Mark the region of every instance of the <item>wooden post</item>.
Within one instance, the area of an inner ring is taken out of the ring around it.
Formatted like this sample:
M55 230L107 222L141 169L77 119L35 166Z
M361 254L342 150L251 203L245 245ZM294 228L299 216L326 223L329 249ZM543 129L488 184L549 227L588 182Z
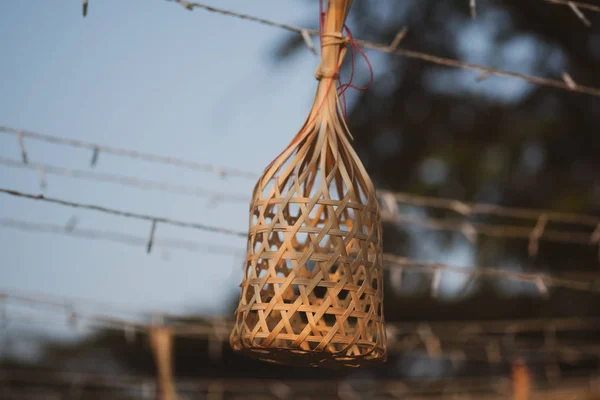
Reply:
M513 395L513 400L530 400L531 380L529 372L526 366L522 359L518 359L513 362L512 371Z
M153 327L149 334L149 339L152 349L156 366L158 370L158 388L160 400L180 400L176 392L173 375L172 356L172 333L168 328L162 327Z

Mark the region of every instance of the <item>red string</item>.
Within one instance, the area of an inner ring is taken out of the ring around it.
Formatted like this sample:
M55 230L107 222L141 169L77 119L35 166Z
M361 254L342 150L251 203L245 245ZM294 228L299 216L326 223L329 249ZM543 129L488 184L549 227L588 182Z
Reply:
M344 84L340 84L338 88L342 103L344 118L346 118L347 110L346 97L345 92L350 88L361 91L365 91L372 85L374 77L373 69L369 59L354 39L352 34L347 25L344 25L344 29L346 30L351 52L351 71L349 81ZM355 76L356 61L355 48L366 62L368 66L370 75L369 81L365 87L359 87L352 84Z

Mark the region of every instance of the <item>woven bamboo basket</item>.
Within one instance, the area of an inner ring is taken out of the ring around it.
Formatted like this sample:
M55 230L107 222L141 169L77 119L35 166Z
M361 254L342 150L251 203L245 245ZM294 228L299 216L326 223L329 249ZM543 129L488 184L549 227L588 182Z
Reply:
M386 338L384 329L382 251L380 210L373 184L349 142L350 133L341 115L341 106L335 84L346 49L346 40L341 33L350 7L351 0L329 0L322 35L322 59L316 74L319 83L313 107L303 127L288 147L265 170L255 187L250 207L250 217L246 265L235 325L229 341L233 349L268 362L301 366L356 367L383 362L386 358Z

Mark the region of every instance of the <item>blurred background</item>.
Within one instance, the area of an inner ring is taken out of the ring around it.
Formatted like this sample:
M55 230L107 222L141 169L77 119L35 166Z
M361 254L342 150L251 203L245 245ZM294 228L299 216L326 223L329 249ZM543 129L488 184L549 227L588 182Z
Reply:
M600 77L600 3L545 0L354 0L348 21L354 37L386 46L406 27L397 54L365 48L375 76L367 91L348 91L348 124L355 139L352 143L379 190L384 212L384 253L404 258L386 270L385 311L390 352L387 363L375 369L334 371L283 368L242 358L230 352L228 337L241 283L250 194L259 174L300 129L310 109L317 83L313 76L319 61L299 33L196 8L192 13L173 0L90 0L84 19L81 2L0 2L0 161L0 188L69 201L67 206L0 193L0 399L118 399L160 398L157 380L162 351L172 345L172 363L179 399L278 398L460 398L589 398L600 390L600 93ZM318 29L318 0L205 0L203 4L309 29ZM424 54L521 74L514 78L449 66ZM364 86L370 78L367 63L357 57L355 84ZM129 212L148 218L128 218L106 210ZM101 206L105 211L71 207L80 204ZM529 83L522 75L552 79ZM232 234L202 229L208 226L228 229ZM351 74L348 61L341 78Z

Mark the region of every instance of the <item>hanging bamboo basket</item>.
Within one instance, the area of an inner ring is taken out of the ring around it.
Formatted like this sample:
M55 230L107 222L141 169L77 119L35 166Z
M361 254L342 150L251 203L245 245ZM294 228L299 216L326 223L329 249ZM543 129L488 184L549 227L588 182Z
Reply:
M303 127L285 151L269 165L255 187L250 207L250 223L246 265L235 325L229 341L233 349L265 361L289 365L334 367L351 366L355 367L386 361L386 338L384 329L382 251L380 212L374 186L348 140L350 133L343 119L335 83L346 49L346 42L342 31L351 0L329 0L322 37L322 59L316 75L319 83L313 107Z

